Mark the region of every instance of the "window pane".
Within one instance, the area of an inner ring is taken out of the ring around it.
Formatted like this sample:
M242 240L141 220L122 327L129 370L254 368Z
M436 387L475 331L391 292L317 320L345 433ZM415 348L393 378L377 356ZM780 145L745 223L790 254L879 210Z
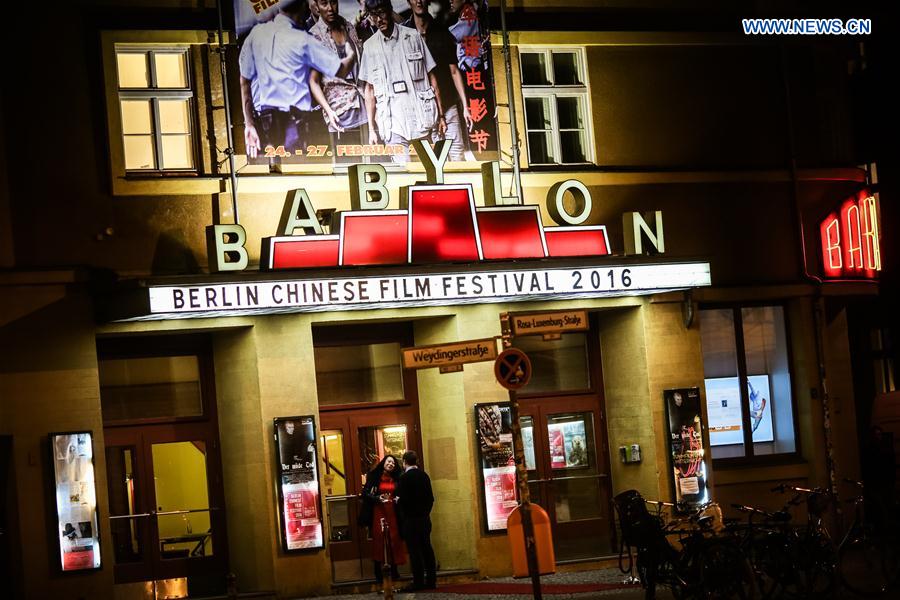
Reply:
M119 88L147 88L150 84L146 53L128 53L122 52L116 54Z
M756 455L793 452L795 448L791 383L783 309L779 306L745 308L741 310L750 402L751 426L753 431L754 451Z
M108 496L110 517L121 517L140 514L138 498L140 494L139 483L135 475L135 462L136 450L134 446L106 446ZM139 562L143 560L144 530L143 516L133 518L110 518L115 560L117 564Z
M184 53L153 53L155 63L156 73L156 87L163 88L187 88L187 77L185 55Z
M193 164L191 144L191 135L166 135L162 137L162 151L163 155L162 166L163 169L185 169L192 168Z
M160 100L158 103L159 109L160 129L162 134L179 133L190 133L189 100Z
M402 383L401 355L399 342L364 345L314 348L318 401L320 405L395 401L404 399Z
M551 129L550 104L550 98L525 98L526 125L528 130L536 130Z
M547 78L547 74L546 53L521 52L520 58L522 73L522 85L549 85L550 81Z
M361 427L358 431L358 435L360 458L360 473L365 474L372 470L384 457L391 455L399 460L409 447L407 426L402 424L396 425Z
M541 132L530 132L528 135L528 142L529 160L531 164L537 164L554 163L555 161L551 147L551 143L547 133Z
M586 162L586 156L584 144L584 135L582 131L565 131L560 133L560 144L562 159L562 163L581 163Z
M155 169L154 148L154 144L152 136L148 135L129 135L124 137L125 168L130 170L145 169Z
M177 417L198 416L203 414L201 394L199 362L197 356L159 357L119 359L104 359L99 362L99 371L102 413L105 422L142 418Z
M583 117L579 98L573 97L557 97L557 110L559 122L559 129L584 129L584 124Z
M586 390L591 386L588 362L587 335L583 333L564 334L560 340L545 341L539 336L520 337L515 340L515 346L526 352L530 359L533 367L532 379L521 391L525 393L555 392L569 390Z
M583 84L579 71L577 57L575 53L560 53L554 52L552 56L554 79L554 85L579 85Z
M713 458L744 456L741 398L739 386L733 310L729 309L700 310L700 324L703 358L709 433L711 449Z
M121 103L122 125L124 134L149 134L153 132L150 103L150 100L123 100Z
M209 508L205 441L186 441L152 444L153 475L157 510L161 513L187 510L196 511L188 514L158 514L157 519L161 559L197 558L213 554L213 541Z

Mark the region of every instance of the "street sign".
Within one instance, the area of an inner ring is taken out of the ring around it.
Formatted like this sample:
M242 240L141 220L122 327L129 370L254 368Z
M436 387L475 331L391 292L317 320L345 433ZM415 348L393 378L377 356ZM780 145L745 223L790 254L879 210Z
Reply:
M587 331L589 327L587 312L583 310L576 310L572 311L562 311L522 314L511 314L512 336L543 335L549 335L580 331Z
M532 366L530 361L527 356L523 351L516 348L509 348L500 353L496 360L494 369L496 378L500 385L508 390L516 390L522 388L530 381L532 373Z
M419 369L440 367L442 373L461 371L463 364L493 360L497 358L497 345L495 337L486 339L472 340L459 342L406 348L401 350L403 367L409 369Z

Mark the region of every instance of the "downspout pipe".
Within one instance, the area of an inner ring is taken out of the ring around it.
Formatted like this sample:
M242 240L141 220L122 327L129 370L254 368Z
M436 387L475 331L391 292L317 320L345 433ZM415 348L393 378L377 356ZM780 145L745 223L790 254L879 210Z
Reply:
M506 0L500 0L500 14L502 37L502 48L504 60L508 104L510 113L510 133L512 140L513 176L513 184L515 188L515 195L520 205L524 203L524 194L521 186L520 143L517 125L517 118L515 96L513 85L511 61L511 52L509 40L509 34L506 23Z
M237 203L238 187L234 155L233 126L226 65L226 46L224 42L222 0L217 0L216 4L218 15L218 48L221 80L222 84L226 125L227 145L224 151L229 164L229 172L231 187L231 195L234 224L239 224L238 201Z
M800 246L800 265L803 278L814 285L813 308L815 347L818 372L818 383L821 390L821 402L823 413L823 430L825 445L825 460L830 492L836 497L838 492L831 423L829 395L824 343L824 319L822 303L822 289L823 279L809 272L804 222L800 202L800 192L796 153L795 131L793 118L791 88L788 67L787 48L782 44L779 45L781 69L786 107L786 124L789 148L789 162L795 220ZM842 512L839 501L835 505L839 526Z

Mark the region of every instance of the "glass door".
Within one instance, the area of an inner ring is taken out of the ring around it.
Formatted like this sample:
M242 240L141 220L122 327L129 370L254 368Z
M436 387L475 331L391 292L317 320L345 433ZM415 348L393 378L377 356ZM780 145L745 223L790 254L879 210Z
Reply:
M209 439L201 426L180 425L110 428L105 431L110 518L117 582L157 580L206 575L224 576L226 570L225 516L222 510L221 470L214 440Z
M413 424L412 411L405 407L386 408L376 410L368 409L356 411L322 412L320 416L321 430L319 443L325 466L322 473L322 486L328 520L327 538L332 562L333 580L337 582L365 581L374 579L372 541L367 527L358 523L361 504L360 495L367 473L389 454L400 460L404 452L409 449L420 451L418 436ZM401 575L405 567L401 566Z
M555 552L558 561L577 560L611 555L613 550L613 524L610 501L611 493L605 440L598 439L601 430L596 398L558 398L523 402L520 415L531 499L547 511L551 519Z

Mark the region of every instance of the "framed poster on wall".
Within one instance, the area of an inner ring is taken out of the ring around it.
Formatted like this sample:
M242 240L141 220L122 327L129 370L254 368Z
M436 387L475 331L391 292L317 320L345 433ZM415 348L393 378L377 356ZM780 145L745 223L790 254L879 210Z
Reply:
M57 524L56 537L59 544L61 570L67 572L97 569L101 567L101 560L93 453L92 431L50 433L51 457L53 466Z
M282 547L285 552L322 548L324 545L319 483L317 473L317 452L314 416L298 416L294 417L281 417L274 419L278 499Z
M675 502L678 510L684 512L697 508L708 501L707 472L702 432L703 426L699 388L668 389L664 391L669 436L668 441L670 462Z
M509 515L518 504L516 471L511 423L511 411L509 403L475 404L476 438L478 442L482 484L482 491L485 509L485 527L487 532L504 531Z

